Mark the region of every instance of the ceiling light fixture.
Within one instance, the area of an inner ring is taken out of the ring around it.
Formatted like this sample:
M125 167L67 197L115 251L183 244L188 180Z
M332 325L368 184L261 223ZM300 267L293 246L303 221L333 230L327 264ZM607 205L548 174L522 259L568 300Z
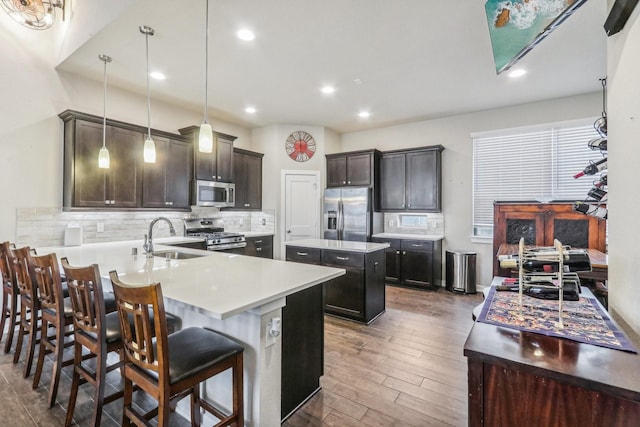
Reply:
M64 21L65 15L65 0L0 0L0 4L12 19L26 27L37 30L42 30L50 28L55 20L55 9L59 7L62 11Z
M256 113L256 109L253 107L246 107L245 110L246 113L252 114Z
M147 102L148 124L148 134L144 144L143 155L145 163L155 163L156 159L156 155L155 144L151 136L150 127L150 100L149 77L149 44L148 42L149 36L153 36L155 32L153 28L144 25L139 27L140 32L145 35L146 43L146 71L147 93Z
M370 112L366 111L362 111L358 113L358 116L361 118L366 118L370 117Z
M107 63L111 62L112 58L104 54L100 54L99 59L104 62L104 75L103 79L104 83L103 110L103 143L102 147L99 151L98 162L98 167L102 169L108 169L110 166L110 158L108 149L106 147L106 107L107 85Z
M237 33L237 37L242 40L245 41L251 41L255 39L255 35L251 30L247 29L240 29Z
M512 78L515 78L523 76L527 73L526 70L522 69L515 69L509 73L508 76Z
M163 73L156 71L150 73L150 77L151 77L156 80L165 80L166 78L166 77Z
M329 85L326 85L321 88L321 92L325 94L332 94L335 92L335 88L334 87Z
M199 132L199 151L205 153L213 153L213 134L211 125L207 122L208 110L208 52L209 30L209 1L205 0L206 6L206 24L205 31L206 35L205 40L205 82L204 117Z

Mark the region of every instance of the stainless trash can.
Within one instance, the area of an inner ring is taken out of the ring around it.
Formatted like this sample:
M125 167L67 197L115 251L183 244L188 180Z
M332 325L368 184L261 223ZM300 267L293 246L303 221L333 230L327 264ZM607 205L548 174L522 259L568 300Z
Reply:
M476 294L476 252L461 250L446 250L446 278L445 287L447 291L458 292L469 294Z

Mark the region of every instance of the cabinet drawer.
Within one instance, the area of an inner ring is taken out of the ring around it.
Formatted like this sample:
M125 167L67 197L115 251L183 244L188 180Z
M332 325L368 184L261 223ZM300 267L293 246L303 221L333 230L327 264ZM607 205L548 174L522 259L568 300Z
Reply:
M312 248L289 246L287 246L286 251L286 261L290 261L313 264L320 264L321 260L321 250Z
M426 240L402 240L401 246L403 250L415 250L432 251L434 246L434 242Z
M372 238L372 242L377 243L388 243L390 244L390 248L395 249L400 249L402 240L398 239L377 238L373 237L375 238Z
M324 250L322 253L322 264L328 264L338 266L364 268L365 257L363 253L357 253L351 252L339 251Z

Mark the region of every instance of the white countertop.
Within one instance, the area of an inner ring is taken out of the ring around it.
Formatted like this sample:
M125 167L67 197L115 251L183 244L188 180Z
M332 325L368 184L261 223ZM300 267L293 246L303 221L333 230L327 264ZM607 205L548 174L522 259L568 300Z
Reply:
M377 238L387 238L400 239L423 240L428 240L432 241L443 240L444 236L442 235L436 235L416 234L394 233L379 233L377 234L373 234L372 237Z
M98 263L102 277L106 277L111 270L116 270L123 282L134 284L161 283L164 297L184 303L202 311L215 318L223 319L277 300L296 292L345 274L345 270L341 269L209 251L174 247L160 244L183 238L175 237L154 240L154 251L171 250L204 255L197 258L169 261L159 257L146 258L140 240L90 244L72 247L37 248L38 254L55 252L59 258L66 257L71 265L83 266ZM135 256L131 255L134 246L139 253Z
M368 253L384 249L390 246L388 243L382 243L362 242L338 240L318 239L304 239L302 240L296 240L285 242L285 245L305 247L309 248L326 249Z

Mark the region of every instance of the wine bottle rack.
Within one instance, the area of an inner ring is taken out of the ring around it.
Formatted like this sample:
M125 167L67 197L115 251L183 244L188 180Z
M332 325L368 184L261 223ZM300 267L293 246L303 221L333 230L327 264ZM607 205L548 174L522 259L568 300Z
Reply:
M553 247L540 247L525 249L524 238L521 238L519 242L518 265L519 281L519 316L520 320L524 320L523 311L523 290L525 286L532 286L534 276L536 279L535 286L541 288L558 288L558 322L554 323L557 329L564 329L562 314L563 307L564 263L564 251L569 248L564 246L555 238ZM552 269L558 271L533 274L523 267L528 260L543 260L551 264L557 264L557 268ZM540 278L544 276L544 282L548 281L548 285L541 283Z

